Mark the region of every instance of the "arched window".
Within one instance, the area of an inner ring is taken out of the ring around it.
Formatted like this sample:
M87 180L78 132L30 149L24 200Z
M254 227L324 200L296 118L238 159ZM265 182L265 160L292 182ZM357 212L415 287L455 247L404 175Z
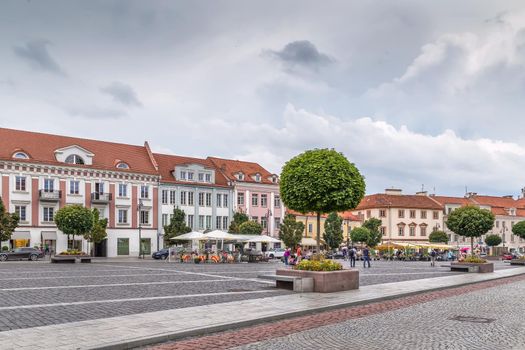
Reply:
M13 154L13 158L18 159L29 159L29 157L26 153L22 152L17 152Z
M73 155L69 155L65 160L65 163L72 164L85 164L83 159L79 156L75 154L71 154Z
M116 166L117 168L122 169L128 169L130 168L128 164L123 162L119 162Z

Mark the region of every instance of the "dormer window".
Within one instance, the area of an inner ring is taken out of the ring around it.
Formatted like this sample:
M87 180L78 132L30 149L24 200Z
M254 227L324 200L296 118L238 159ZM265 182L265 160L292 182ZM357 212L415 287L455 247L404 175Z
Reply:
M182 180L186 180L186 171L181 171L180 174L180 179Z
M260 174L256 174L254 178L256 182L260 182L261 180L261 176Z
M205 173L205 181L209 183L211 183L211 174L207 173L206 175Z
M194 179L194 173L192 172L188 172L188 181L193 181Z
M29 159L29 157L26 153L22 152L18 152L14 153L12 157L16 159Z
M237 175L237 179L241 181L245 180L244 179L244 174L242 173L238 173Z
M277 183L278 179L277 176L273 176L272 175L271 180L273 183Z
M128 169L130 168L128 164L123 162L120 162L115 166L119 169Z
M85 164L83 158L78 155L74 154L70 154L65 160L65 163L72 164L77 164L81 165Z

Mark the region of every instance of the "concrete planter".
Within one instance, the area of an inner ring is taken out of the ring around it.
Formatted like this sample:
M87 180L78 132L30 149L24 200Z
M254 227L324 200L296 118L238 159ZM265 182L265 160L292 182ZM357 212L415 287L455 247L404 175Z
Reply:
M511 265L525 265L525 260L521 259L512 259L510 262Z
M485 273L494 272L494 265L492 262L480 263L474 263L454 262L456 263L451 263L451 270L455 267L467 267L469 268L468 272L481 273Z
M286 269L279 269L275 272L278 275L313 278L314 283L313 290L314 292L329 293L355 289L359 289L359 274L358 270L344 270L325 272L309 271Z

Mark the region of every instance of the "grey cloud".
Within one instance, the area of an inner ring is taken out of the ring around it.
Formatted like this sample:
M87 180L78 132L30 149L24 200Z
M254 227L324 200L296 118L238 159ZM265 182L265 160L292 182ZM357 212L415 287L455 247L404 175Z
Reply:
M302 40L300 41L294 41L285 45L283 49L278 51L270 50L266 50L265 53L279 60L288 65L294 66L297 65L305 66L313 68L317 68L334 62L334 59L327 55L320 52L314 44L307 40Z
M100 91L111 96L113 100L127 106L131 106L140 107L143 105L139 100L136 93L131 86L120 82L113 82L107 86L100 89Z
M65 75L64 71L60 66L51 56L47 48L50 44L50 42L46 40L33 40L28 42L21 46L17 46L13 47L14 53L19 57L25 60L33 68L37 70L41 70L60 75Z

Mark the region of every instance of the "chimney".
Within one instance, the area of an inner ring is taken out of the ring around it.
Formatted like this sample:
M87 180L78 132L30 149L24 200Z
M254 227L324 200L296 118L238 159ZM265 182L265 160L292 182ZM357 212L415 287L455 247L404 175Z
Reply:
M422 196L428 196L428 192L426 191L420 191L415 193L417 194L415 195Z
M385 189L385 194L390 195L402 195L402 189L399 189L391 188L389 189Z

